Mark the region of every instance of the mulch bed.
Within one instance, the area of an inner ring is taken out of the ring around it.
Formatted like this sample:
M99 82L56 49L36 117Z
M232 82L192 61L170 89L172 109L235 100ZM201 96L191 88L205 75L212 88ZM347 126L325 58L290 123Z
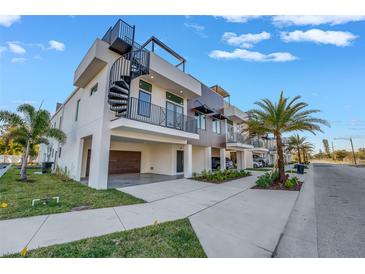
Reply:
M293 188L286 188L284 185L274 184L267 188L265 188L257 186L252 187L251 189L255 189L268 190L276 190L293 191L300 191L302 187L303 183L304 182L298 182L297 186Z

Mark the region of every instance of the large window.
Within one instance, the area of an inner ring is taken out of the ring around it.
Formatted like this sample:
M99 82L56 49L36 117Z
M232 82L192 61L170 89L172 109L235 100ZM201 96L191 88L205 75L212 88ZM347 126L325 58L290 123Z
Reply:
M139 91L138 110L138 115L149 117L150 117L151 111L151 93L141 90Z
M196 112L195 113L195 118L197 122L197 128L205 130L206 128L206 116L200 113Z
M169 127L182 130L183 129L184 117L183 112L184 114L183 107L168 101L166 103L166 126Z
M213 120L212 126L213 128L212 130L214 133L221 134L221 125L220 120Z

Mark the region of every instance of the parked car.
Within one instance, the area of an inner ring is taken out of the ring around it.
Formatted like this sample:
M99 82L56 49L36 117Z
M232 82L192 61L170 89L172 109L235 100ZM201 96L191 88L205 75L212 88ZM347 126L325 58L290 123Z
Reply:
M259 168L263 167L262 163L258 161L254 160L253 163L253 168Z
M212 157L212 169L215 170L219 169L220 167L220 157ZM226 158L226 168L228 169L232 169L234 168L234 164L233 161L228 158Z
M261 157L254 157L254 161L257 162L261 163L261 167L268 167L269 163L269 160L267 158Z

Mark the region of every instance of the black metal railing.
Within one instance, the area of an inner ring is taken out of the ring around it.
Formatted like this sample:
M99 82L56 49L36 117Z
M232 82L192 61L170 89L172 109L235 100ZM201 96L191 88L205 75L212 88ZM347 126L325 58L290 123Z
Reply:
M127 23L120 19L119 19L116 24L112 27L108 29L108 30L105 34L102 39L110 44L111 44L118 38L124 41L132 46L133 45L135 28Z
M130 53L127 53L132 55L130 60L132 60L132 72L134 77L137 77L145 74L149 74L150 58L150 52L146 49L141 47L138 43L134 42L133 49Z
M113 64L110 70L109 85L110 86L111 86L115 83L113 82L119 81L125 77L129 77L130 75L130 61L123 56L119 58L113 63Z
M164 127L175 129L191 133L197 133L197 122L194 118L175 111L168 110L160 106L149 103L150 102L143 101L133 97L130 97L129 102L129 107L127 115L124 117L130 119Z

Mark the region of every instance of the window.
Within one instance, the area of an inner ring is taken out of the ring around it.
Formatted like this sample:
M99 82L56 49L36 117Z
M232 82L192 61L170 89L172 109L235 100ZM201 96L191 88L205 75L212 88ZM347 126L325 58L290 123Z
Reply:
M61 129L62 117L63 116L60 116L59 123L59 129Z
M184 101L183 98L180 97L169 92L166 92L166 99L173 102L178 104L183 105Z
M205 130L206 128L206 116L200 113L196 112L195 114L195 118L197 121L197 128Z
M59 147L59 158L61 158L62 147Z
M166 101L166 126L169 127L177 129L183 130L184 120L184 110L182 106Z
M96 83L90 90L90 96L91 96L96 92L97 92L98 87L98 83Z
M220 120L213 120L212 127L214 128L211 130L215 133L219 134L221 133L221 129Z
M80 99L79 99L76 104L76 108L75 121L78 121L78 115L79 111Z
M151 93L141 90L139 91L138 110L138 115L149 117L150 117L151 109Z

